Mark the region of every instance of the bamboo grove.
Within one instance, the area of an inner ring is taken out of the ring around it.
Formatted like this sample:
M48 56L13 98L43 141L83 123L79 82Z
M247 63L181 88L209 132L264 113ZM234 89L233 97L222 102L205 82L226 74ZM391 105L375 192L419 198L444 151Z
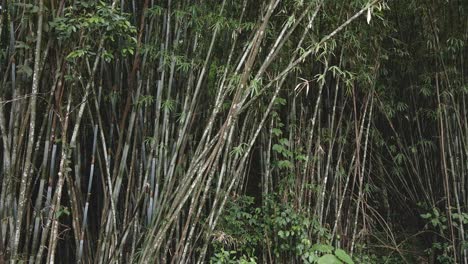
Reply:
M432 0L391 1L377 0L328 1L324 0L130 0L1 0L0 29L0 263L468 263L468 86L467 82L468 2Z

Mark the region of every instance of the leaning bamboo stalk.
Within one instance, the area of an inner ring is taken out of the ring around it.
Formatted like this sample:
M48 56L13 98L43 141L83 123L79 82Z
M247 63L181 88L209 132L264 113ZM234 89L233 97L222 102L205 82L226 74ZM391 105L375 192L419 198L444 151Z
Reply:
M218 34L218 30L216 29L213 34L211 40L210 45L205 58L203 66L199 74L190 105L188 109L187 114L183 121L184 121L183 125L180 130L178 139L176 143L175 155L172 157L167 174L168 175L169 183L167 186L171 189L173 185L173 181L170 180L174 172L176 159L177 158L177 154L182 144L182 140L187 132L188 127L191 119L194 112L199 92L202 86L202 82L205 77L207 70L209 61L212 55L214 47L215 42ZM226 2L227 1L223 0L222 5L220 12L222 14ZM165 199L161 200L165 202Z
M249 155L248 155L254 144L265 122L269 116L269 112L270 112L274 104L279 92L282 85L282 81L276 88L272 98L270 101L266 111L261 120L248 144L245 153L242 158L239 165L238 169L234 172L234 176L229 185L225 193L230 193L231 190L239 177L240 176ZM228 196L225 196L220 205L218 211L218 213L214 220L208 233L209 234L212 232L218 220L227 200ZM201 254L198 260L198 264L199 263L203 262L205 257L208 244L205 243ZM284 77L283 81L286 79ZM205 241L209 241L208 239Z
M200 259L203 259L203 257L206 251L207 246L206 245L203 247L202 256ZM228 190L232 187L235 181L233 181L229 187ZM361 14L365 11L361 10ZM224 205L224 203L226 199L226 197L223 202L223 203ZM278 87L281 87L281 85L278 85ZM272 105L269 105L270 109ZM257 136L259 132L257 132L256 134ZM346 22L351 21L353 20L349 20ZM336 34L337 30L336 32L334 31L335 33L333 34ZM223 206L223 205L221 205L221 209ZM343 25L347 25L346 23ZM290 68L288 66L288 68L286 70ZM263 122L260 124L263 124L264 120ZM245 159L244 157L244 161L245 163ZM340 29L341 30L344 26ZM274 99L276 96L275 94ZM280 89L276 90L278 91ZM294 63L293 61L292 63ZM276 93L277 95L277 91ZM284 81L284 78L283 79ZM248 154L248 151L247 152Z
M267 108L266 114L263 117L259 125L255 131L253 138L250 141L248 145L239 167L241 169L236 171L236 175L238 176L244 165L250 151L257 137L260 132L267 117L273 105L281 87L285 79L285 76L277 86L274 94ZM210 219L210 229L208 233L209 235L213 231L217 221L226 202L227 195L222 201L216 216L212 221ZM199 261L203 261L207 250L208 246L207 242L205 242L202 251ZM227 193L229 193L233 186L236 181L236 177L234 177L234 180L232 180L227 189ZM302 42L299 42L298 50L299 49ZM214 215L209 217L212 219ZM206 241L209 241L208 238ZM294 60L294 56L293 58L292 60Z

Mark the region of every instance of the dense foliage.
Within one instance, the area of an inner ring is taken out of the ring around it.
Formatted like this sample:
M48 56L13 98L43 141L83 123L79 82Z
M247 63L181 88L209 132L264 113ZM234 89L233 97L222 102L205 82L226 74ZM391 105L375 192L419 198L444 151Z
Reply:
M1 0L0 17L0 263L264 263L468 263L468 71L465 64L468 59L468 1L303 0L150 0L132 1L102 0Z

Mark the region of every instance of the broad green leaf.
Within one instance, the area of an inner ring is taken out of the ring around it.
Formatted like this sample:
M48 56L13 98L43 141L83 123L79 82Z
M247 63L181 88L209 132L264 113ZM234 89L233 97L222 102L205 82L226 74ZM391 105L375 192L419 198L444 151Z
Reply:
M341 264L344 262L341 262L338 258L331 254L327 254L319 258L317 263L320 264Z
M275 136L279 136L283 133L282 132L281 130L277 128L273 128L272 131L273 134L275 134Z
M419 215L424 219L427 219L431 217L431 214L429 213L425 213L427 214L423 214Z
M332 253L334 247L329 245L323 244L316 244L312 246L312 250L315 251L317 251L321 253Z
M286 160L282 160L278 162L278 167L281 168L285 168L292 169L294 167L292 163L290 161Z
M273 150L279 153L283 152L284 151L284 147L278 144L274 144L272 148Z
M354 264L354 263L352 259L344 250L340 249L336 249L335 251L335 255L342 261L345 263L350 264Z

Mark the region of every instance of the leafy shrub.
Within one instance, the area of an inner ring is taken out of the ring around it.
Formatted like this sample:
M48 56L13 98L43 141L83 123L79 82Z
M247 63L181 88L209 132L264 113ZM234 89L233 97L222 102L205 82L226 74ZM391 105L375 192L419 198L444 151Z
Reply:
M271 251L277 258L286 258L290 257L299 259L306 263L333 264L345 263L349 264L354 263L352 259L344 250L331 246L331 236L328 230L320 225L316 219L309 218L305 213L298 210L287 203L282 203L273 195L266 199L263 206L254 208L254 197L244 196L229 202L214 237L212 245L214 253L210 263L255 263L256 259L260 257L257 253L264 249ZM312 241L319 241L317 244Z

